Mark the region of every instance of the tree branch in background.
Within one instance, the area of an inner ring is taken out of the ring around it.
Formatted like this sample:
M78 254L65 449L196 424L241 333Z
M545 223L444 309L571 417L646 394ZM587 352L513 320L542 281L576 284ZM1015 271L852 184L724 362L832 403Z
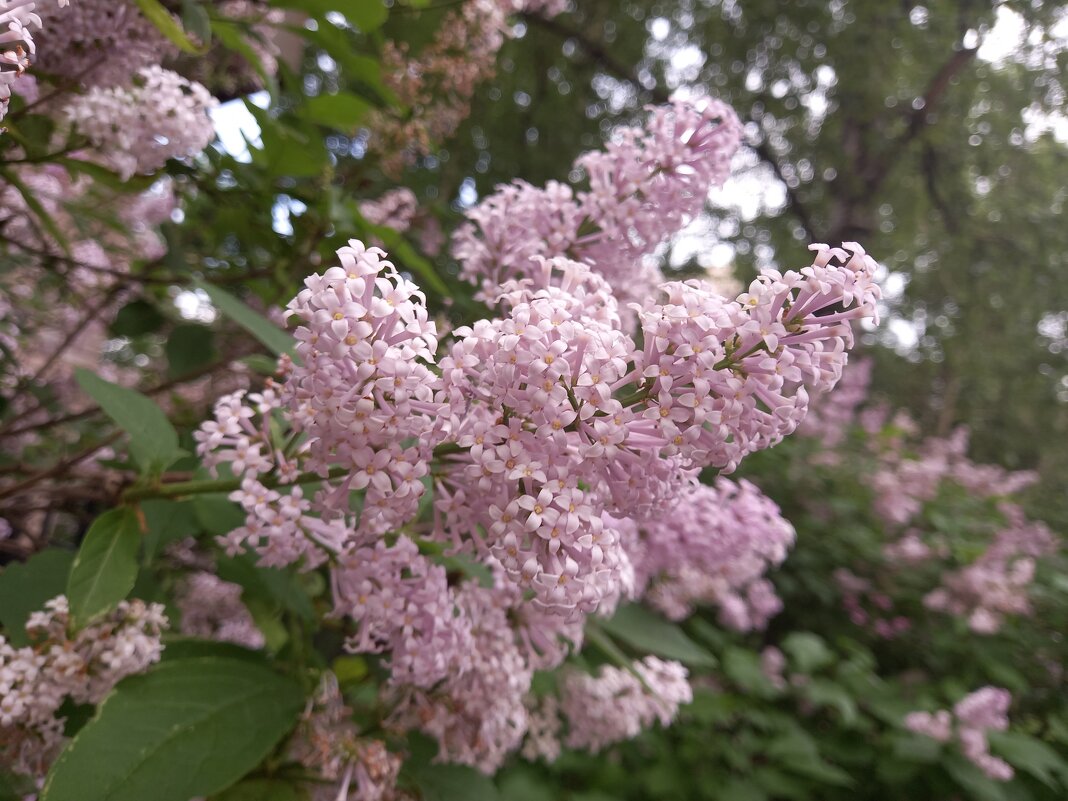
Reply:
M751 116L747 116L743 122L756 124L761 129L761 139L757 141L747 140L746 144L752 149L761 160L771 168L779 182L783 184L787 199L787 209L793 213L804 230L809 243L817 242L822 240L813 223L812 216L807 207L801 200L795 189L787 182L778 158L772 151L764 134L763 127Z
M525 12L519 15L524 22L553 33L564 40L572 40L581 47L583 51L608 72L621 79L632 83L642 91L648 91L656 103L666 103L669 99L669 93L659 85L650 89L644 87L633 70L627 65L621 62L601 43L588 37L582 32L553 19L547 19L539 15Z

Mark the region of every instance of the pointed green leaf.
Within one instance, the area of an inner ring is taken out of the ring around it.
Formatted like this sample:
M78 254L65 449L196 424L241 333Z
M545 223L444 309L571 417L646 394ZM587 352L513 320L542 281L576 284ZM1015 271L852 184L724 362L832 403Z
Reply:
M153 23L161 33L181 50L188 53L199 54L206 52L206 47L199 47L190 40L176 18L157 0L135 0L138 7L146 18Z
M599 622L602 627L616 637L636 649L669 659L674 659L693 666L715 666L716 659L691 639L676 625L637 604L632 604L620 608L610 620Z
M15 647L21 647L30 643L24 628L30 613L42 609L45 602L65 592L74 552L57 549L48 549L33 556L24 564L15 563L7 566L0 575L0 623L4 627L8 641Z
M145 472L160 472L185 453L178 447L178 434L161 409L150 399L138 392L110 383L82 367L74 371L77 382L100 406L113 421L130 435L130 453Z
M221 792L256 767L292 728L305 701L300 686L266 667L246 660L206 657L163 662L146 674L126 679L105 701L94 718L75 737L53 765L40 797L41 801L180 801Z
M293 337L231 294L219 288L197 280L196 285L208 295L214 305L225 315L241 326L275 354L280 355L284 353L293 354L295 341Z
M126 596L135 585L138 569L137 558L141 537L137 514L132 508L124 507L106 512L94 521L81 545L72 565L67 587L67 593L72 617L77 625L83 625L98 615L107 612Z

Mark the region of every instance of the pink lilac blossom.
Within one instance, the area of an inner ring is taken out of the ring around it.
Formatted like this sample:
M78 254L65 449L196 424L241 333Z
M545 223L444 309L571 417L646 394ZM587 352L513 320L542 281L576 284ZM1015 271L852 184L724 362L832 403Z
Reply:
M687 678L687 671L680 663L649 656L634 663L626 670L612 666L604 666L594 675L571 671L563 680L560 708L566 721L567 733L564 741L567 747L597 753L614 744L634 737L657 721L663 726L671 725L680 706L692 702L692 690Z
M1044 523L1028 520L1016 504L1004 503L999 507L1007 525L996 533L987 549L972 563L957 570L944 573L940 586L925 596L924 604L931 609L966 618L972 631L982 634L996 633L1010 615L1030 614L1031 609L1029 590L1034 578L1036 559L1053 554L1057 548L1056 536Z
M576 192L567 185L551 182L543 189L521 182L503 186L466 214L469 221L453 237L453 254L461 263L461 276L478 285L482 299L493 300L503 282L527 276L535 268L531 258L565 256L588 263L608 280L620 301L643 300L664 277L650 258L656 249L702 209L710 188L722 184L728 174L730 159L740 142L741 126L731 107L717 101L679 101L651 109L644 127L622 127L605 150L587 153L574 164L589 178L589 190Z
M59 596L45 604L45 610L31 614L26 626L31 642L30 646L15 649L0 635L0 763L19 773L41 778L63 743L63 718L56 715L67 697L77 704L97 704L123 677L142 672L159 659L162 648L160 637L167 624L161 604L147 605L138 600L122 602L100 622L86 627L71 636L68 605L65 597Z
M635 504L643 501L629 492L628 476L648 475L650 459L623 453L627 414L610 389L624 375L633 343L609 322L616 320L615 304L602 281L578 263L557 259L543 263L538 282L513 289L509 316L458 329L452 349L441 361L443 390L455 422L450 423L462 452L446 459L435 502L439 536L455 545L491 554L515 583L534 592L537 604L565 613L593 611L605 596L616 595L625 557L613 528L604 526L605 489Z
M31 29L41 27L40 15L35 14L36 0L0 0L0 121L6 116L13 87L29 66L30 56L35 54L36 48ZM66 0L59 0L59 5L66 5Z
M460 662L439 685L430 690L409 690L394 698L397 702L391 721L393 725L406 729L418 729L438 741L440 761L470 765L488 774L495 772L510 753L519 747L528 724L528 713L523 701L530 688L533 672L517 647L499 592L467 582L455 594L462 616L470 623L473 645L467 653L460 655Z
M303 453L303 446L293 454L272 440L270 426L271 414L282 405L273 381L261 392L248 395L249 405L244 404L245 392L241 391L224 396L215 404L214 419L205 422L194 434L198 454L213 474L221 464L228 464L232 473L242 478L240 489L231 493L230 499L240 504L247 515L245 524L218 538L219 543L231 556L250 548L256 552L261 565L279 567L299 562L306 569L314 568L326 561L329 555L340 552L352 538L351 526L344 517L324 518L313 512L312 500L305 497L303 487L292 483L299 477L299 460Z
M775 688L781 690L787 688L787 683L784 673L787 665L786 658L780 649L773 646L767 646L761 651L760 660L761 671L770 684Z
M128 83L132 75L140 69L156 65L178 51L139 10L133 0L77 0L68 8L57 7L49 2L39 9L44 29L39 36L40 53L35 63L35 70L46 76L68 79L88 87L110 87Z
M202 86L158 65L140 68L127 84L108 87L93 86L88 92L73 99L64 109L64 117L93 144L93 155L127 179L137 173L153 173L170 159L196 156L215 139L215 129L208 111L217 105L217 100Z
M890 525L905 525L919 514L925 503L936 497L943 482L954 482L977 497L1011 496L1037 481L1037 474L1031 471L1008 471L998 466L978 464L967 458L968 436L967 428L959 428L948 438L933 437L923 440L916 455L905 451L903 438L897 437L887 441L880 457L880 466L869 480L875 492L874 511ZM895 426L904 425L903 433L910 433L914 428L913 422L898 415L894 422Z
M241 601L242 588L238 585L224 580L208 571L197 571L183 578L175 592L175 604L180 616L180 632L186 635L233 643L254 649L262 648L265 643L264 635L257 627L248 609Z
M1007 762L990 754L987 731L1005 731L1009 725L1007 712L1012 700L1011 693L1006 689L986 686L964 697L954 706L952 716L948 710L940 710L934 713L924 712L913 712L906 716L904 725L911 730L942 742L949 742L953 736L953 721L956 723L955 734L963 755L991 779L998 781L1007 781L1013 778L1014 770Z
M396 785L402 761L398 756L388 751L381 741L361 736L350 708L345 704L334 673L325 673L314 697L310 699L290 745L290 756L330 784L326 786L316 785L312 794L313 801L399 801Z
M387 41L381 53L384 82L408 113L374 112L369 122L371 149L382 157L383 169L394 176L431 150L432 145L449 137L469 113L471 99L478 85L493 76L497 53L509 34L508 15L529 3L513 0L469 0L460 7L447 13L428 44L413 54L406 43ZM529 0L543 17L561 11L560 1L540 2Z
M401 535L392 546L381 541L344 553L330 573L336 614L346 616L357 624L357 631L345 642L348 650L359 653L388 653L392 684L428 689L445 678L474 646L470 619L459 614L458 600L448 584L445 569L420 555L415 543Z
M300 364L293 364L281 393L294 430L307 436L306 464L325 478L334 467L348 472L323 498L347 512L349 491L365 490L358 526L359 534L382 534L415 516L433 448L444 438L445 407L434 395L440 382L431 369L438 338L433 321L429 321L423 293L411 282L400 276L383 251L354 240L337 252L342 264L305 280L305 287L289 305L287 313L303 323L296 331Z
M731 472L746 454L772 446L794 430L806 414L809 395L830 390L839 379L853 343L851 320L877 316L878 287L873 280L877 264L856 243L846 243L843 249L812 245L817 254L812 266L784 273L766 270L735 301L727 301L700 281L672 282L661 286L666 302L646 304L639 312L645 347L636 355L633 376L650 400L645 416L655 427L649 434L660 439L668 453L677 453L693 467L715 466Z
M733 482L719 477L714 486L698 485L679 498L671 513L640 523L642 554L631 559L639 571L639 586L647 585L645 599L674 621L690 616L698 604L714 604L720 607L720 620L730 628L743 631L763 628L782 606L769 582L761 578L768 568L782 563L796 536L793 528L781 515L777 506L748 481Z

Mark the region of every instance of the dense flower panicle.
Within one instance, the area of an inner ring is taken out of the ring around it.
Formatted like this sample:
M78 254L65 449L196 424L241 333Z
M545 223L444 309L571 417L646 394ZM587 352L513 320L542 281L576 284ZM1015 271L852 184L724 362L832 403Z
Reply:
M308 436L306 459L308 468L326 476L333 467L350 471L329 494L346 513L349 490L366 490L358 527L361 534L378 535L405 522L416 513L433 447L444 438L445 406L434 396L440 380L428 369L433 365L437 339L435 324L428 319L424 296L414 284L400 276L383 251L354 240L337 252L342 264L305 280L305 287L289 305L287 313L303 322L296 332L301 363L292 367L281 394L295 430Z
M415 544L403 535L390 547L382 541L344 553L331 573L335 612L356 622L357 630L346 642L347 649L359 653L388 653L393 684L429 688L447 676L469 653L473 646L469 619L457 614L457 601L448 584L445 569L420 555Z
M35 53L35 42L31 31L41 27L40 15L34 13L37 0L0 0L0 121L6 116L13 86L29 65L30 61L29 57Z
M782 563L796 536L793 528L781 515L777 506L748 481L735 482L719 477L714 486L698 485L680 498L671 513L641 522L641 557L631 558L639 573L639 586L648 585L644 597L673 621L691 616L697 604L719 605L722 623L740 631L762 628L782 607L770 584L761 578L768 568Z
M445 680L432 690L411 690L402 694L391 719L393 724L405 729L418 729L437 740L439 761L469 765L489 774L495 772L510 753L518 748L528 725L528 713L523 701L530 688L533 672L523 659L505 613L507 602L498 591L467 582L457 593L457 601L462 615L470 624L473 643L458 669L452 669Z
M472 0L447 14L436 31L433 40L413 55L406 44L388 41L383 48L382 55L384 83L410 113L402 117L388 112L375 112L368 123L371 131L370 147L381 155L386 173L396 174L417 158L429 152L431 145L450 136L469 113L471 99L477 86L493 74L496 56L506 37L508 6L500 0Z
M678 662L648 656L625 669L603 665L595 676L571 670L563 679L559 709L568 729L563 740L567 747L597 753L611 745L634 737L657 722L666 727L672 723L680 706L691 702L693 697L686 669ZM542 746L540 756L551 755L551 749Z
M646 415L657 425L656 435L694 466L713 466L732 471L746 454L774 445L796 428L806 414L809 394L831 390L840 377L853 341L851 320L876 316L879 287L874 283L875 263L856 243L847 243L844 250L814 244L817 255L812 266L782 274L766 269L737 300L727 301L699 280L664 284L665 303L647 303L640 313L645 348L636 358L634 380L642 381L651 403Z
M458 229L453 241L453 255L461 262L461 275L478 286L484 299L493 300L499 286L509 280L525 277L534 268L531 258L565 256L587 262L607 279L621 301L643 300L663 278L658 268L648 260L659 246L701 210L710 189L726 180L730 159L740 142L741 126L731 107L717 101L678 101L651 109L645 126L622 128L604 151L586 153L574 165L589 177L589 190L576 192L566 185L550 181L543 190L522 182L502 186L467 213L469 223Z
M94 86L86 93L73 99L64 110L65 118L91 141L97 155L126 179L137 173L151 173L163 166L169 159L196 156L215 139L215 129L208 112L218 101L202 86L158 65L152 65L139 69L128 84L108 87Z
M40 50L34 69L45 75L59 77L92 87L110 87L128 83L131 76L140 69L155 65L177 52L177 48L142 14L133 0L77 0L67 8L61 8L67 3L45 3L38 7L44 29L38 37Z
M227 464L234 475L242 478L241 487L229 495L230 499L240 504L246 514L246 524L219 537L218 541L231 556L250 548L256 552L262 565L279 567L299 562L305 568L314 568L352 542L353 533L346 517L321 517L311 499L304 496L303 487L291 484L298 477L306 446L298 446L292 454L280 443L272 442L270 415L282 405L276 386L270 381L262 393L247 393L240 391L223 396L216 404L213 419L205 422L194 434L198 454L209 469L215 472L220 465ZM278 486L267 486L260 478L276 480Z
M62 744L64 719L56 715L66 698L77 704L96 704L124 677L143 671L159 659L162 649L160 637L167 624L161 604L147 605L138 600L124 601L102 621L83 628L72 636L66 597L60 596L46 603L44 611L31 614L26 626L31 646L15 648L0 636L0 763L16 772L41 778Z
M396 784L402 762L398 756L388 751L382 741L363 737L353 720L352 711L345 703L333 673L325 673L315 695L309 702L290 745L290 756L331 784L325 787L316 787L312 795L313 801L400 801L402 796L396 792Z
M534 592L539 605L564 612L592 612L605 597L616 596L626 558L613 528L604 526L603 513L615 494L630 508L645 500L634 496L628 477L658 475L648 453L624 452L629 414L611 393L624 377L633 342L615 327L615 303L600 280L581 264L557 259L542 263L538 279L508 287L509 316L458 329L451 352L441 360L443 391L455 418L456 443L466 451L449 458L435 505L440 535L455 545L493 554L513 581Z
M1031 613L1029 591L1034 579L1037 559L1054 553L1057 549L1057 538L1044 523L1028 520L1016 504L1002 503L999 509L1006 518L1006 526L995 534L988 548L972 563L958 570L943 574L941 585L925 596L924 603L929 608L966 618L971 629L976 633L987 634L998 632L1007 616Z
M179 632L186 635L233 643L254 649L262 648L265 643L264 635L257 627L247 608L241 601L242 589L240 585L225 581L208 571L196 571L183 579L175 593L175 604L180 616Z
M987 736L987 731L1005 731L1009 725L1007 713L1012 700L1011 693L1006 689L987 686L967 695L954 706L952 714L947 710L939 710L935 713L923 712L914 712L907 715L904 721L906 728L942 742L949 742L955 733L962 753L991 779L1005 782L1013 778L1014 770L1007 762L990 754Z
M886 522L893 525L905 525L919 514L925 503L936 497L942 482L952 481L977 497L992 497L1010 496L1035 483L1039 477L1032 471L1009 471L996 465L979 464L967 458L968 430L961 426L948 437L929 437L922 442L916 452L907 451L901 438L892 438L885 443L880 457L881 465L871 478L871 484L875 492L874 511ZM891 425L911 431L915 424L904 416L898 414Z

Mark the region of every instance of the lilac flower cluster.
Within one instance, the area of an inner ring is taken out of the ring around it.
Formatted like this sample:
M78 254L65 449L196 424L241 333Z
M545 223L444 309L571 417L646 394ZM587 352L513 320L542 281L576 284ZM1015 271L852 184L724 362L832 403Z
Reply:
M393 545L386 545L384 540L343 553L332 573L335 613L352 620L358 628L345 645L352 651L363 653L388 652L392 683L428 689L448 676L455 667L456 658L469 652L473 645L470 619L457 613L457 601L447 582L445 569L420 555L415 543L401 535Z
M657 422L659 437L693 467L713 466L732 471L746 454L772 446L794 430L806 414L809 394L829 391L839 380L853 342L851 320L876 316L880 291L874 280L876 264L857 243L846 243L843 249L812 245L817 255L812 265L799 271L764 271L736 301L725 300L699 281L673 282L661 287L667 298L664 304L648 304L639 312L645 347L635 358L635 375L644 378L643 388L651 401L647 416Z
M49 4L40 9L44 30L39 37L41 51L35 64L35 72L76 82L85 86L110 87L127 83L131 75L143 68L159 63L177 50L141 12L132 0L78 0L66 9Z
M1006 526L996 533L987 549L974 561L962 568L943 574L941 585L925 596L924 603L929 608L967 619L970 628L977 633L988 634L998 632L1008 615L1028 614L1031 610L1029 591L1034 578L1037 559L1053 554L1058 548L1057 538L1045 523L1028 520L1018 505L1003 502L999 509L1006 519Z
M471 0L446 14L431 41L413 53L405 42L387 41L382 51L384 82L408 112L404 116L382 110L372 114L368 126L371 132L370 147L381 156L384 170L395 176L407 165L430 152L431 144L449 138L469 112L471 100L478 85L493 76L497 53L510 33L508 18L511 13L526 11L550 18L563 11L565 4L558 0Z
M651 109L645 126L622 128L604 151L587 153L574 166L589 178L589 189L577 192L567 185L551 182L541 189L522 182L503 186L467 213L469 222L455 232L452 252L461 264L461 275L479 287L482 298L494 301L502 283L527 276L538 268L532 258L565 256L587 263L606 278L621 302L644 300L664 278L650 259L656 249L702 209L710 188L722 184L729 171L730 159L740 143L741 125L732 109L719 101L679 101Z
M411 231L416 235L421 251L430 256L437 256L444 243L444 236L437 218L421 209L414 192L406 187L399 187L386 192L377 199L362 201L359 205L359 212L367 222L389 228L400 233ZM381 243L371 241L376 245Z
M400 801L408 796L398 793L396 786L402 759L387 750L381 741L361 736L352 718L352 711L345 703L335 676L326 672L314 697L309 701L289 748L292 757L329 783L316 787L311 796L314 801Z
M265 643L264 635L256 625L246 606L241 601L242 589L239 585L225 581L209 571L199 570L183 578L175 592L175 604L180 617L179 631L185 635L233 643L254 649L262 648Z
M748 481L736 483L720 477L714 486L698 485L681 497L672 512L641 523L640 555L631 557L639 574L639 587L648 583L645 598L672 620L680 620L692 614L697 604L713 604L719 607L723 625L742 631L763 628L782 606L771 585L763 576L769 567L782 563L796 535L792 526L782 518L777 506Z
M12 91L12 87L29 66L30 58L37 50L31 29L41 27L41 17L34 13L37 4L36 0L0 0L0 121L6 116ZM59 0L59 5L66 5L67 0Z
M193 156L201 152L215 137L214 125L208 113L218 102L201 84L191 82L174 72L156 64L140 68L125 86L95 87L71 101L64 110L64 116L81 133L89 139L101 161L126 178L138 173L151 173L163 166L169 159Z
M415 284L400 276L383 251L354 241L337 252L342 264L305 280L306 288L288 305L288 313L303 322L296 332L300 363L293 366L281 394L295 430L307 436L306 465L326 477L331 467L343 467L346 474L329 498L345 510L350 489L366 491L359 523L360 533L380 534L399 526L416 513L433 447L442 439L443 403L434 395L440 381L430 370L438 343L435 325L428 317L424 296Z
M907 714L904 723L906 728L941 742L949 742L955 734L963 754L990 778L999 781L1008 781L1014 777L1013 768L1005 761L990 754L987 736L987 731L1005 731L1009 724L1007 713L1013 697L1007 689L986 686L964 697L954 706L952 714L947 710L939 710L933 713L920 711Z
M61 705L68 698L76 704L98 703L123 677L144 671L161 657L160 635L168 625L161 604L146 605L140 601L123 602L101 622L85 627L71 636L68 604L64 595L47 602L44 610L31 615L26 626L31 642L30 646L15 648L0 636L0 763L19 773L35 777L42 776L62 745L64 717L57 715Z
M564 675L558 698L552 695L533 701L535 724L524 748L524 757L552 762L559 755L561 740L569 748L597 753L609 746L634 737L657 722L664 726L671 725L680 706L692 702L692 690L687 678L687 671L680 663L649 656L624 668L604 666L594 675L572 670Z

